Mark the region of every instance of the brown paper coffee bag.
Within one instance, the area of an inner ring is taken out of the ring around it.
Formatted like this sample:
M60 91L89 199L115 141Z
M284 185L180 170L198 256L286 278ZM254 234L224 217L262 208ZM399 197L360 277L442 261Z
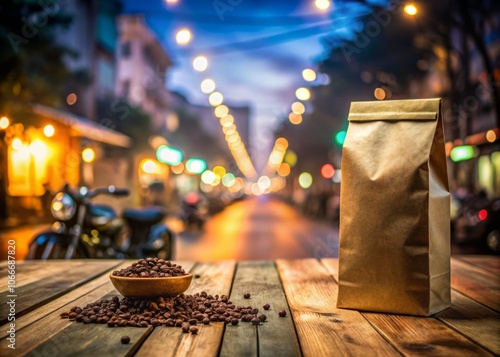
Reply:
M450 306L450 204L440 98L420 100L401 100L351 103L348 129L343 148L341 194L338 307L381 312L429 316Z

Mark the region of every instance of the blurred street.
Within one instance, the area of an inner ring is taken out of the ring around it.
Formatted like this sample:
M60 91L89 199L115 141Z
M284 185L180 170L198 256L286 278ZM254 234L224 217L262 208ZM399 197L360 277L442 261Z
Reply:
M177 246L177 259L204 260L234 259L241 260L288 258L286 259L313 257L338 257L338 230L331 225L314 221L305 217L290 206L282 202L264 196L260 196L233 204L220 213L212 217L205 225L203 232L184 232L179 235Z

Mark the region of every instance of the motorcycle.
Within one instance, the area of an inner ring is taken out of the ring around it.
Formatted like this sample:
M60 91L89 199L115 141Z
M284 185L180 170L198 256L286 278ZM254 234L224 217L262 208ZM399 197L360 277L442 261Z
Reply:
M181 208L181 218L185 223L187 229L191 229L193 226L200 230L203 228L204 224L207 219L208 206L208 202L205 198L198 194L193 192L188 194L182 199Z
M129 189L121 189L111 186L103 188L89 189L85 187L73 190L66 184L63 189L54 196L51 205L52 216L56 219L50 231L44 232L34 237L29 246L27 259L33 259L112 258L132 258L137 259L154 256L165 259L173 259L174 235L162 222L166 215L162 207L150 207L138 209L124 209L120 218L112 207L106 205L92 204L91 200L100 195L106 195L121 197L129 195Z

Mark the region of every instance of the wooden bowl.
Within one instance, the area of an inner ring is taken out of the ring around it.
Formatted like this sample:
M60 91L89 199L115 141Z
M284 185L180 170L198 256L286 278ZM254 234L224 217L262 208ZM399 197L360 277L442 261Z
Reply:
M126 297L156 297L160 296L165 297L174 297L180 295L188 289L191 283L193 276L192 274L182 275L184 276L168 277L142 278L130 277L121 277L110 274L109 277L116 290Z

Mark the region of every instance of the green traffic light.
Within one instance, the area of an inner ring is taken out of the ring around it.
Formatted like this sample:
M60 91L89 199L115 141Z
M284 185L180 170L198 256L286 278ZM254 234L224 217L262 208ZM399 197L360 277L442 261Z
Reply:
M342 131L337 132L335 136L335 141L339 146L343 146L346 136L346 131L344 130L340 130Z
M452 161L457 162L469 160L475 156L475 148L472 146L468 145L465 145L461 146L457 146L452 149L450 153L450 157Z

